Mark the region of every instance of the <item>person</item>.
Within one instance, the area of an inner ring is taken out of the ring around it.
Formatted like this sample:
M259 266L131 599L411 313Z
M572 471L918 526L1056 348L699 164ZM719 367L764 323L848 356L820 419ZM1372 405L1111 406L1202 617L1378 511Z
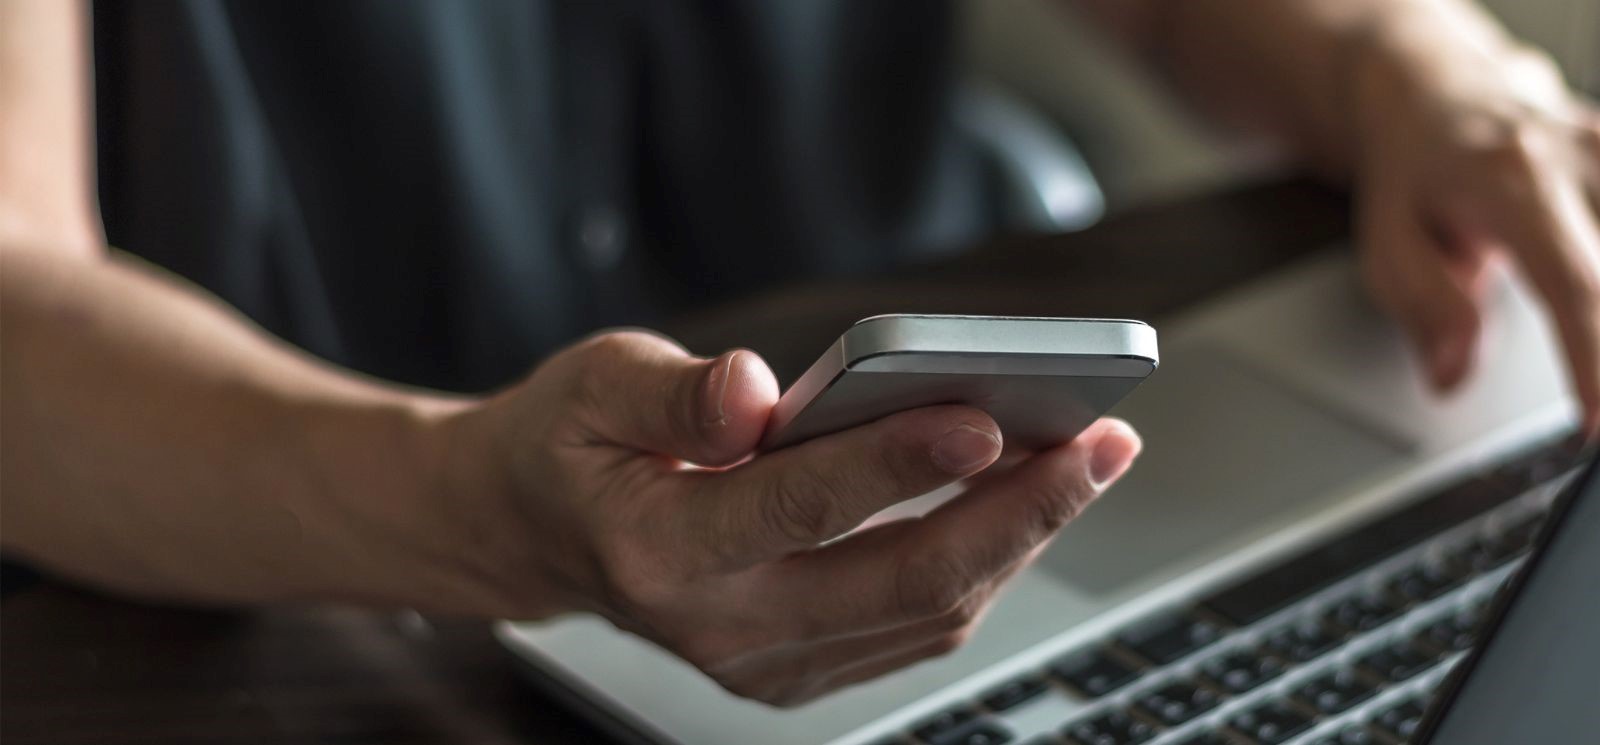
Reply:
M931 514L844 535L884 507L983 472L1001 454L1003 434L982 411L955 405L913 410L777 452L752 454L779 391L771 371L749 350L701 358L648 331L604 331L794 278L887 271L988 231L981 163L949 124L953 8L923 1L493 3L415 2L95 4L10 0L0 3L0 425L4 553L50 572L138 596L210 603L344 602L523 620L592 612L677 654L738 695L789 706L955 649L1002 585L1131 464L1141 445L1128 425L1111 419L976 484ZM1080 0L1074 3L1154 61L1186 92L1222 117L1276 137L1355 194L1361 266L1377 301L1410 333L1436 386L1460 382L1479 352L1485 278L1504 261L1531 280L1557 329L1587 428L1600 424L1600 119L1547 61L1463 0Z

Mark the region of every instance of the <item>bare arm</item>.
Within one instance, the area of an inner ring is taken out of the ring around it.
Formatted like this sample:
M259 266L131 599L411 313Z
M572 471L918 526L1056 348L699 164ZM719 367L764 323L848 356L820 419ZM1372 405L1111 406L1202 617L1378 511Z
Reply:
M41 240L78 254L92 254L101 242L91 186L93 182L88 114L87 25L83 6L77 2L53 0L0 0L0 241Z
M428 465L413 440L432 413L456 404L364 380L332 368L272 340L217 301L165 272L103 249L93 202L85 7L55 0L0 0L0 402L0 540L5 550L56 570L128 591L226 601L329 597L397 603L414 599L438 572L405 560L406 550L371 550L398 542L406 521L441 520L423 507L421 473ZM387 578L413 572L417 585L403 588ZM404 570L375 566L382 560L414 565Z
M1355 158L1363 111L1357 104L1375 49L1387 57L1404 58L1407 64L1442 69L1452 62L1465 62L1464 73L1477 68L1470 58L1486 59L1516 50L1514 41L1476 5L1458 0L1074 0L1169 77L1188 100L1221 121L1282 138L1332 173L1348 174ZM1454 35L1453 44L1436 43L1441 35Z
M1600 111L1567 87L1548 56L1515 40L1469 0L1079 0L1159 63L1186 92L1207 109L1284 137L1325 172L1352 183L1356 198L1356 235L1364 277L1374 297L1409 333L1436 388L1448 389L1466 378L1479 354L1484 315L1493 311L1490 280L1500 264L1510 262L1539 294L1561 339L1583 424L1592 435L1600 429Z
M969 635L999 586L1130 466L1141 444L1127 425L1105 420L920 518L844 535L890 505L970 477L999 457L1002 433L984 412L954 405L913 410L773 453L754 453L777 399L777 381L754 353L736 351L699 359L661 337L640 333L601 334L553 355L527 378L488 400L457 400L358 377L275 341L218 302L159 269L98 249L80 249L85 174L47 199L13 199L7 206L20 228L0 240L0 547L58 572L128 592L213 602L332 600L499 617L537 618L570 611L592 611L688 660L735 694L791 705L950 651ZM16 44L72 44L42 13L6 17L4 61L21 60ZM24 193L36 166L8 160L0 195ZM62 144L42 170L77 169L87 156ZM49 134L38 122L12 120L1 130L12 138ZM59 101L52 93L22 100L23 110L42 117ZM84 116L82 91L58 122Z
M365 380L323 365L271 339L200 291L132 258L75 256L70 251L0 247L0 421L3 548L53 569L127 591L213 601L246 602L292 599L359 599L394 605L429 596L454 597L456 589L420 558L439 555L427 545L404 545L418 536L450 536L451 516L429 506L426 473L433 464L419 442L431 415L454 404Z

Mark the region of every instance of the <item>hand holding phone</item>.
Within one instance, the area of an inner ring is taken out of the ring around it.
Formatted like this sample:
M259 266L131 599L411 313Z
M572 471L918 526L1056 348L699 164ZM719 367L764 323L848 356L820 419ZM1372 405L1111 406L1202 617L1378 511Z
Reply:
M426 431L425 452L439 453L438 501L428 501L427 541L403 542L395 566L413 593L419 576L430 579L419 602L444 610L534 619L576 610L596 612L686 660L735 694L788 706L952 650L966 639L1001 585L1130 466L1141 444L1127 424L1103 419L1066 444L1042 450L920 517L857 531L864 522L890 508L985 471L1001 454L1000 427L985 413L963 405L921 405L771 452L756 452L779 398L777 381L757 355L742 349L700 359L660 336L616 331L576 343L542 363L528 379L491 398L471 403ZM915 355L917 344L886 345ZM376 547L396 545L384 531ZM846 377L867 373L859 364Z

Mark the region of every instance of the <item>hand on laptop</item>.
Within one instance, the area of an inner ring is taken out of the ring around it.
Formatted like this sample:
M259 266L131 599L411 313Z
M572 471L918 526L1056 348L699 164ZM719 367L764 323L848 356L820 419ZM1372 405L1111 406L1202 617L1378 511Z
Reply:
M1588 430L1600 428L1600 174L1600 112L1567 89L1554 65L1543 55L1502 36L1485 35L1483 44L1464 44L1431 26L1391 29L1368 45L1358 62L1351 91L1361 122L1355 166L1365 276L1379 303L1403 323L1418 346L1435 386L1446 390L1464 379L1477 355L1487 281L1497 260L1510 258L1543 299L1563 347Z
M997 458L1002 445L994 421L977 409L947 405L910 411L776 452L751 456L779 394L773 375L754 353L739 350L708 360L692 357L668 340L643 333L621 332L594 337L551 358L523 384L458 416L444 429L453 452L451 490L471 497L482 516L469 562L488 591L488 613L528 619L576 609L595 612L692 663L734 693L778 705L793 705L952 650L963 642L1002 582L1028 563L1051 537L1127 469L1141 446L1137 436L1120 420L1101 420L1071 443L1036 455L922 518L878 525L825 546L881 509L977 473Z

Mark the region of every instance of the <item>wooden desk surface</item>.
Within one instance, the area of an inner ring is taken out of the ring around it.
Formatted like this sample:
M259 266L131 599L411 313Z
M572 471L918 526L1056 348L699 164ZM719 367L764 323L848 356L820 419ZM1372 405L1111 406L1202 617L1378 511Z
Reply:
M435 619L343 609L280 609L245 612L200 611L139 605L44 580L7 596L0 608L0 743L234 743L315 742L370 743L605 743L602 735L524 684L481 620ZM1293 183L1247 189L1128 214L1076 235L1004 238L967 257L884 281L794 288L669 324L667 330L701 352L743 344L763 353L783 377L797 373L852 320L878 312L966 312L1155 318L1291 260L1346 233L1347 204L1319 186Z

